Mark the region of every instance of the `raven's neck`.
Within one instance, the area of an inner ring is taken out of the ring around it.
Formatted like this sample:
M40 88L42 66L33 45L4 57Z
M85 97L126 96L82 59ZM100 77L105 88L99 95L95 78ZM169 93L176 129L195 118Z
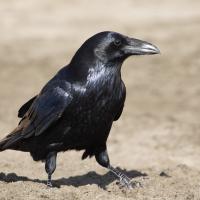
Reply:
M69 71L75 79L76 80L81 82L86 80L87 78L88 72L90 67L96 65L94 52L91 50L89 50L93 48L88 48L87 45L82 45L77 51L73 57L68 67L69 69Z
M84 56L82 55L80 56L75 54L74 58L72 60L68 66L66 72L68 75L67 79L69 80L69 79L73 82L78 82L85 83L89 81L89 80L93 80L104 76L108 78L110 78L113 76L117 76L115 77L121 78L121 68L122 62L110 62L104 63L97 58L92 55L88 54Z
M87 75L87 84L112 84L112 80L113 81L118 79L120 82L121 78L121 66L114 65L108 64L99 63L97 62L95 66L90 68L89 69Z

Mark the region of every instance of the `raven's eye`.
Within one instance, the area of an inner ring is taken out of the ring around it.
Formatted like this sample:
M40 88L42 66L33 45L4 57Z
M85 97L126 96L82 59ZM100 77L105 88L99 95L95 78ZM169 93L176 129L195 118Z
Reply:
M121 45L121 40L118 39L114 41L114 45L118 47Z

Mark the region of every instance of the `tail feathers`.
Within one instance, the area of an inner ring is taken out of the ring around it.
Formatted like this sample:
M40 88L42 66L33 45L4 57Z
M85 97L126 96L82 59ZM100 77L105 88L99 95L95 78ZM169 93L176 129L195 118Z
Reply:
M21 130L16 130L18 131L14 131L10 134L0 141L0 151L3 151L7 149L12 149L12 145L13 145L17 142L22 138L22 135L20 134Z

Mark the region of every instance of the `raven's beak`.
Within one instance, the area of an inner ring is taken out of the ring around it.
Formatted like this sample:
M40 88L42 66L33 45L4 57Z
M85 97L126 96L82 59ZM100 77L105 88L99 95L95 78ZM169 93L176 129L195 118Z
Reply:
M132 38L128 38L127 42L129 43L124 47L125 54L130 55L138 55L159 54L160 52L160 50L154 45L145 41L140 40Z

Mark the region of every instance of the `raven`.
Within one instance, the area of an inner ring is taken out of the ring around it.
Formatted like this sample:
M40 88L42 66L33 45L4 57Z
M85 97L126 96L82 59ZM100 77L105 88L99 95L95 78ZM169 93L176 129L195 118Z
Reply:
M57 153L61 151L74 150L84 150L82 159L89 157L95 156L96 160L101 166L105 167L115 174L120 179L120 183L124 186L131 188L131 182L129 178L111 165L108 156L106 142L111 128L114 121L118 120L123 110L126 94L126 89L121 77L121 67L124 60L132 55L157 54L160 52L157 47L147 42L125 36L116 32L104 31L96 34L84 42L75 54L69 64L61 69L43 88L40 93L31 99L19 109L18 115L21 119L17 127L13 131L0 141L0 152L7 149L23 151L30 153L34 161L45 161L45 169L48 175L47 186L52 186L51 177L56 168L56 161Z

